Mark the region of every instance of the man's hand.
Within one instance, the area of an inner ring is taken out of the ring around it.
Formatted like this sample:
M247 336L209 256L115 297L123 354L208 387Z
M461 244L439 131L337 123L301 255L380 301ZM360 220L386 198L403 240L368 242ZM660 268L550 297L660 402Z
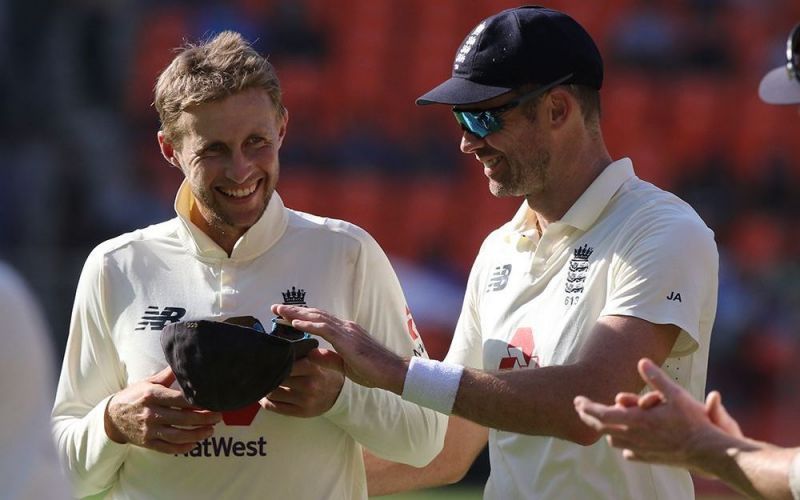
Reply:
M294 362L290 376L277 388L260 401L261 406L266 409L283 415L308 418L318 416L324 413L332 407L339 395L343 384L344 378L341 372L336 370L325 368L325 361L316 362L324 356L319 349L314 349L305 357Z
M642 359L638 365L641 378L656 390L640 396L628 393L618 394L613 406L599 404L581 396L575 397L575 407L581 419L588 425L598 431L607 434L608 441L612 446L623 449L623 455L626 459L688 466L695 466L700 457L696 448L698 444L713 439L715 435L740 433L736 423L725 410L717 393L711 393L705 405L697 401L683 388L671 380L669 376L648 359Z
M315 362L330 369L338 370L355 382L366 387L378 387L401 395L408 366L408 360L401 358L373 339L362 327L351 321L344 321L324 311L312 308L281 305L272 305L272 312L292 322L292 327L317 335L332 344L337 352L321 350L315 358Z
M105 411L105 430L110 439L118 443L128 443L166 453L172 454L187 453L195 447L197 443L213 435L213 425L221 421L221 413L194 408L184 397L181 391L169 388L176 378L170 367L160 372L130 386L115 394L109 401Z
M728 434L738 438L745 438L737 421L730 415L722 404L721 394L717 391L713 391L708 394L705 401L706 413L713 424L721 429Z

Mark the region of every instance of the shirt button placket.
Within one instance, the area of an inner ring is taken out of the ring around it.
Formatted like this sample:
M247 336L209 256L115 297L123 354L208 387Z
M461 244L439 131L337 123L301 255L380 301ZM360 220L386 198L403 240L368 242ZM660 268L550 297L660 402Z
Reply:
M229 263L223 263L221 267L220 278L220 297L221 311L223 315L228 314L236 308L236 296L237 292L234 285L235 279L235 269L233 265Z

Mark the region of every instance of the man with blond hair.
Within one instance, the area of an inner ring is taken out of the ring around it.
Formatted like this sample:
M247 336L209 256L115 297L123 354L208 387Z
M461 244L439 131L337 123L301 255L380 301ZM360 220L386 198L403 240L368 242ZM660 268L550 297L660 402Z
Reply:
M174 385L175 375L166 362L159 339L164 326L185 319L222 320L240 315L266 319L271 303L307 304L325 308L366 325L376 333L375 340L400 356L425 355L396 276L383 252L366 232L347 222L317 217L287 209L275 190L279 172L279 151L287 130L288 114L281 101L281 88L271 65L236 33L225 31L206 43L186 46L160 75L155 90L155 104L162 122L157 141L166 160L186 176L175 200L176 218L102 242L88 257L78 285L68 341L53 414L55 439L79 497L104 493L111 498L367 498L362 446L377 456L418 466L428 463L442 447L445 419L386 391L362 388L318 364L319 350L296 362L289 378L259 401L237 411L217 412L193 406Z

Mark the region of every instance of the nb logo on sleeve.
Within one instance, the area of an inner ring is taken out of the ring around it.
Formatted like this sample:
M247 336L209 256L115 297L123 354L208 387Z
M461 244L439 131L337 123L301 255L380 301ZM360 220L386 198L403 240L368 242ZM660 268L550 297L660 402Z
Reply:
M498 291L503 290L506 286L508 282L510 273L512 268L511 264L507 264L505 265L496 267L490 279L487 292Z
M146 311L135 329L136 331L145 330L149 326L151 330L162 330L167 323L173 323L177 322L185 315L186 311L184 308L176 307L166 307L160 312L158 306L148 306Z

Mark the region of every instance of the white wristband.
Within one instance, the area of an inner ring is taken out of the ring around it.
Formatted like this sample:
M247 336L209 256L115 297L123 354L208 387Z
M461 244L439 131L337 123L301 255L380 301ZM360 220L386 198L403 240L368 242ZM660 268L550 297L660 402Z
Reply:
M451 414L463 371L463 365L451 364L418 357L412 357L407 371L402 394L403 399L434 410L447 415Z

